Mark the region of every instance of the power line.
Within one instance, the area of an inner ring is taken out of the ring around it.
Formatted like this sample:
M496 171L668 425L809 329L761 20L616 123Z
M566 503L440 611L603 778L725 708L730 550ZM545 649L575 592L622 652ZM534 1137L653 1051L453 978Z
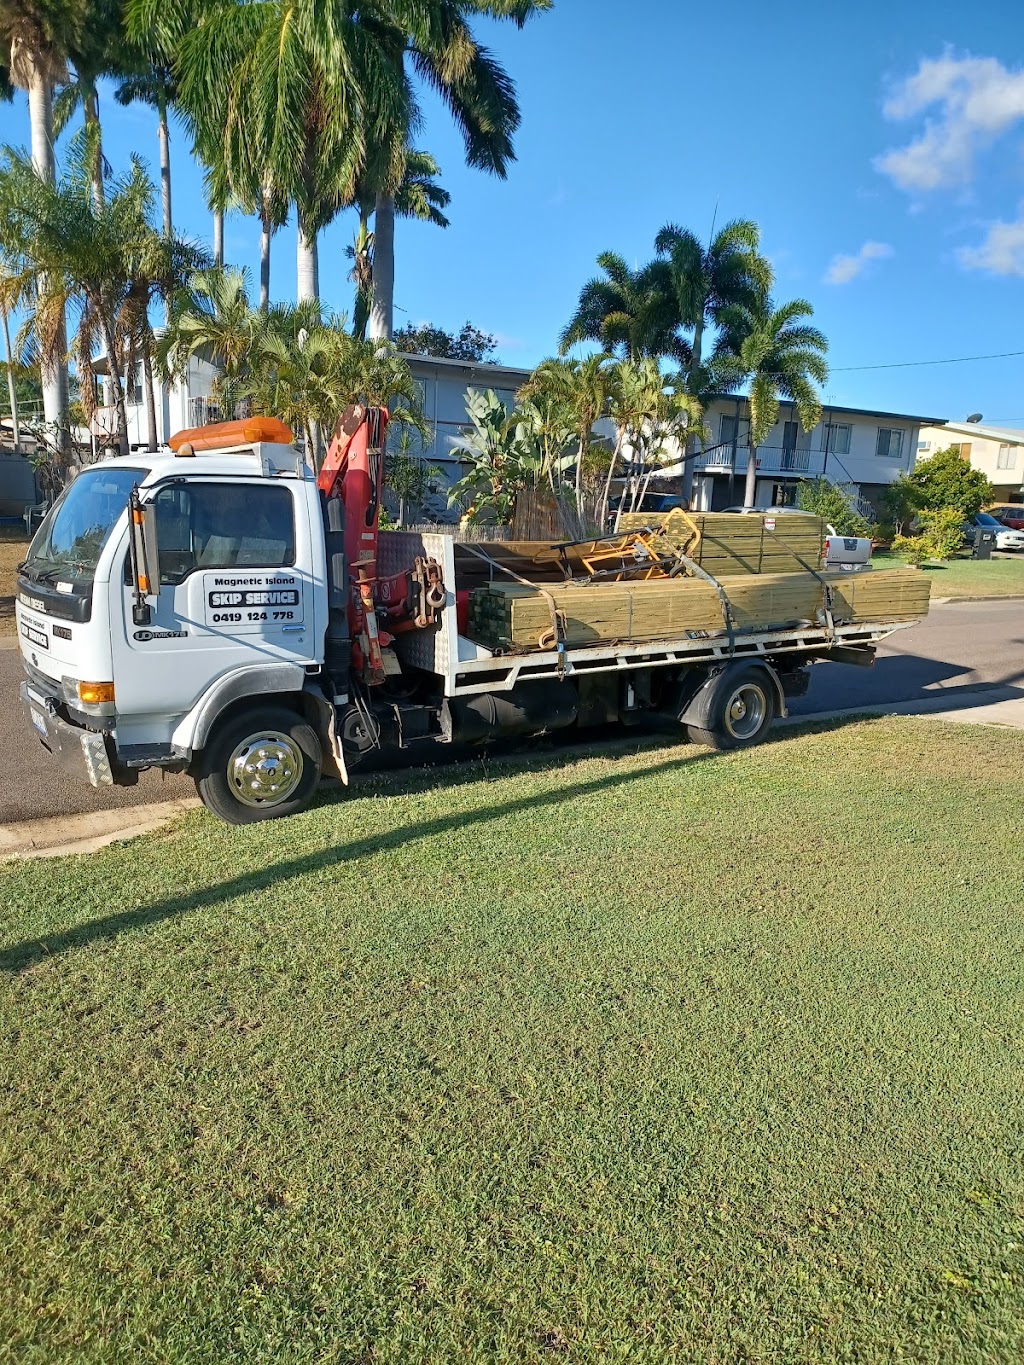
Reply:
M1024 356L1024 351L1011 352L933 360L910 362L899 362L882 364L836 367L830 367L830 373L881 370L900 368L921 367L939 365Z

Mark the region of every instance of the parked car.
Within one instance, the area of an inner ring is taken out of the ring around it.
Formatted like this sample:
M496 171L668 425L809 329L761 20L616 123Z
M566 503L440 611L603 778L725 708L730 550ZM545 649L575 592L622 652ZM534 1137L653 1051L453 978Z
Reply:
M1024 531L1024 504L1008 504L993 507L986 509L987 514L995 518L1008 528L1017 530Z
M823 559L826 567L851 571L858 571L869 567L873 547L870 538L840 536L834 527L826 523L825 527L827 534L823 548ZM758 507L750 506L735 506L723 510L727 513L742 514L756 514L776 517L780 515L801 513L801 509L787 506Z
M968 544L973 544L979 529L995 532L995 548L1000 551L1024 551L1024 530L1013 529L1005 525L989 513L982 512L964 525L964 537Z
M685 499L677 495L647 492L642 499L636 511L663 514L678 508L687 509L687 503ZM611 500L609 504L609 513L613 514L618 511L621 500L617 498ZM630 499L627 497L623 512L629 510Z

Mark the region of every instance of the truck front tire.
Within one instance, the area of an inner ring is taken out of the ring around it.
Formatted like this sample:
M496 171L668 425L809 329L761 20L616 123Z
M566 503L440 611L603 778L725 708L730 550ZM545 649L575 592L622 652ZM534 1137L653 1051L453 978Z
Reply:
M283 707L259 707L234 715L215 727L196 764L195 781L200 798L209 811L229 824L240 825L296 814L307 807L315 794L321 776L322 752L317 734L302 717Z
M762 740L770 728L777 712L776 692L773 680L764 668L755 666L728 669L713 680L701 707L701 724L687 724L687 733L691 742L720 751L726 751L753 746Z

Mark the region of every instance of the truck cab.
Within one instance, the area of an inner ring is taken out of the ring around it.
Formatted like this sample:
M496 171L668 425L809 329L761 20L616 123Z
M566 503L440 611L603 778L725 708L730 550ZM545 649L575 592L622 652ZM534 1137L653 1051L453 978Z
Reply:
M123 456L85 469L74 479L38 530L20 572L16 613L25 680L20 690L31 722L61 762L98 783L132 783L145 766L185 769L238 703L302 698L309 678L320 675L327 618L324 531L315 476L292 445L259 442L200 455ZM279 717L273 738L241 755L268 790L252 787L254 812L293 781L302 789L306 757ZM153 520L157 583L140 614L132 561L129 503L134 489ZM325 703L301 704L296 714L315 716Z

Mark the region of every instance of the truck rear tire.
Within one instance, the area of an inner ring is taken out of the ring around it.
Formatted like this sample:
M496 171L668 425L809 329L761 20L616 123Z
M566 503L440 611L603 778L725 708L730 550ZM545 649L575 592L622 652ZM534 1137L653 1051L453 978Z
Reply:
M292 815L304 810L314 797L321 776L322 749L315 731L297 714L282 707L257 707L234 716L215 728L198 761L195 781L199 796L209 811L231 825L240 825Z
M720 751L726 751L753 746L762 740L770 728L776 714L776 693L772 680L762 667L729 669L711 683L711 693L703 707L704 721L703 725L687 725L687 735L692 742Z

